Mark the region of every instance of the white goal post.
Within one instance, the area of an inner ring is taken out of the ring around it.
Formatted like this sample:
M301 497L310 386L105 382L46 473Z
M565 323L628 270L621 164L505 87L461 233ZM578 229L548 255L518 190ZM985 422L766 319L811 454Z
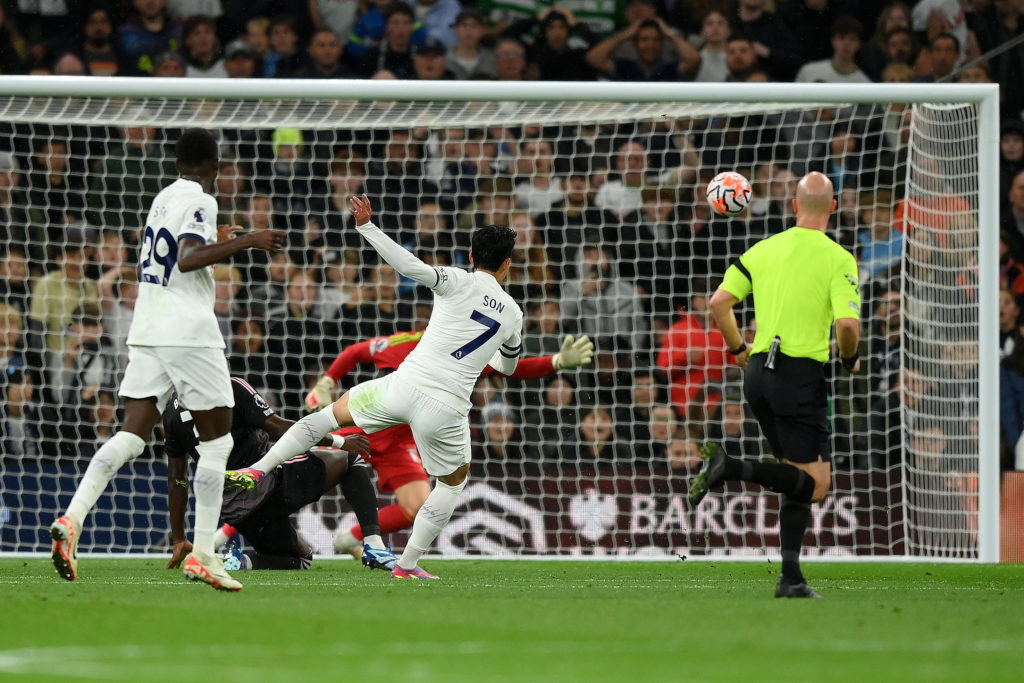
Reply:
M475 469L463 503L437 544L442 556L763 558L778 553L775 498L741 486L710 495L698 512L686 506L686 450L700 440L725 439L752 457L770 456L736 396L738 382L721 349L707 347L699 368L673 364L672 336L699 307L695 302L751 240L771 233L791 217L784 204L793 176L820 167L843 183L834 238L861 254L872 230L867 217L901 225L899 254L863 262L865 377L830 379L836 488L816 510L806 549L825 558L999 561L998 285L998 85L666 84L162 79L16 76L0 78L0 122L11 143L0 147L14 166L0 238L0 254L22 253L32 288L81 234L96 247L89 267L97 279L111 266L100 258L103 239L123 240L130 260L150 182L168 181L174 142L164 132L198 125L218 132L226 162L240 175L220 221L254 219L257 195L268 200L267 217L295 239L284 281L269 279L257 294L233 274L224 277L235 303L224 312L225 328L240 340L240 319L256 318L265 338L258 362L238 362L289 418L301 413L301 396L346 342L413 328L420 300L408 283L393 283L347 239L330 194L373 188L385 229L431 257L462 263L465 232L482 217L524 226L528 264L512 286L522 295L536 354L551 353L561 332L592 334L599 345L598 367L542 380L481 382L473 415ZM72 494L86 460L76 457L102 436L99 394L84 377L58 372L77 320L64 311L48 322L26 308L22 333L30 339L9 376L33 384L34 394L5 412L0 457L0 553L46 551L45 529ZM109 553L164 552L166 538L166 470L155 447L117 478L86 526L82 550ZM700 190L711 174L740 169L755 185L755 204L739 219L711 219ZM351 518L339 496L331 495L297 515L300 528L321 552L330 552L330 531ZM551 218L581 177L585 220L570 232ZM308 273L318 301L302 315L289 308L288 285L297 270ZM604 260L611 276L593 275L615 305L605 309L579 285ZM120 302L107 286L100 291L104 333L112 338ZM424 237L420 209L433 206L450 234ZM630 145L639 145L638 183L629 182ZM154 130L157 136L131 151L133 130ZM604 419L615 438L592 437ZM733 435L727 425L734 402L740 405ZM881 319L883 306L899 307L899 318ZM248 275L253 264L238 262L233 272ZM650 381L651 403L637 400ZM73 415L60 399L73 395Z

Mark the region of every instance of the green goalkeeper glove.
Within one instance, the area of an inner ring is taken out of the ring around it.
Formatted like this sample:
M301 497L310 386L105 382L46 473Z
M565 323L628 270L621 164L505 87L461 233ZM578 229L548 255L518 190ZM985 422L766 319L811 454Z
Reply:
M334 401L333 392L336 382L330 377L325 375L319 379L313 389L309 392L305 398L305 405L308 412L313 412L322 408Z
M589 364L593 360L594 344L585 334L575 340L572 335L567 335L563 340L560 350L553 358L553 365L555 369L560 370L574 368Z

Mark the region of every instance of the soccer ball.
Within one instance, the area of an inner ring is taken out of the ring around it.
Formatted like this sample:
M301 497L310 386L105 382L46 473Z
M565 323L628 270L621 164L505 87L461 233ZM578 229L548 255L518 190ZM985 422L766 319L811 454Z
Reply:
M719 215L731 217L737 216L745 210L752 197L752 189L750 183L742 174L732 171L719 173L707 185L706 196L708 201L713 210Z

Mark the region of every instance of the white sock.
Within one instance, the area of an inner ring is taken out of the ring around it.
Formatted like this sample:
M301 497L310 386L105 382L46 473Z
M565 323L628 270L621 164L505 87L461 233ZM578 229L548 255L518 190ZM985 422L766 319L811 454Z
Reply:
M365 545L369 545L371 548L378 549L384 549L385 545L380 535L369 535L364 537L363 542Z
M67 515L80 527L111 479L122 466L142 453L147 443L138 436L128 431L119 431L112 436L93 456L67 510Z
M333 413L333 403L315 413L309 414L298 421L283 434L269 451L259 460L250 467L265 473L272 470L285 461L292 457L302 454L318 444L325 435L340 427Z
M416 515L408 543L398 563L403 569L410 570L416 567L419 560L447 524L458 502L459 497L466 484L465 479L459 486L450 486L439 480Z
M212 556L214 552L214 535L218 528L224 485L224 475L227 461L233 445L233 437L229 433L216 439L200 442L196 448L200 456L193 481L193 491L196 499L195 512L195 525L193 537L193 550L206 557Z

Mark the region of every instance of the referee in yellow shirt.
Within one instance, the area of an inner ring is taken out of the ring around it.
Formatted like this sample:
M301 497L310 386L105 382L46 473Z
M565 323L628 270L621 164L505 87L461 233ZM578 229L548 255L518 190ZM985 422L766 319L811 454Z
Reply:
M848 372L859 372L858 348L860 303L857 266L854 257L825 234L829 218L836 207L831 180L817 171L801 178L793 201L797 226L756 243L727 270L722 283L711 299L711 312L739 366L745 369L744 394L779 462L754 462L731 457L720 450L707 460L690 488L689 499L696 506L709 490L731 480L751 481L783 495L779 514L782 573L775 591L775 597L820 598L806 583L800 567L800 550L810 516L810 503L823 500L831 487L831 460L827 414L827 391L823 367L829 358L830 329L835 325L841 363ZM753 292L757 334L749 350L737 326L733 307Z

